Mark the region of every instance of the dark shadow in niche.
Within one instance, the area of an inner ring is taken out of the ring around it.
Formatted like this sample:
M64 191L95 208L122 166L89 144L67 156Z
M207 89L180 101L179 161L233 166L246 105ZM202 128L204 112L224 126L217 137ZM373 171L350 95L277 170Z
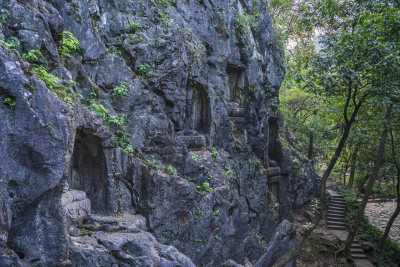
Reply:
M226 71L228 79L228 86L225 91L225 96L232 102L239 104L239 106L243 106L245 102L246 95L246 91L247 83L245 69L232 65L227 65Z
M283 154L281 145L278 139L278 133L279 129L278 122L278 118L271 117L273 118L268 118L269 136L268 157L270 162L272 161L278 163L279 167L283 167L281 165L283 161Z
M109 202L110 195L109 190L109 186L107 176L107 168L105 156L102 147L100 138L91 134L90 132L83 129L78 129L76 133L73 155L71 161L71 169L67 180L70 188L83 191L86 193L91 202L92 212L97 213L104 214L112 212L111 204Z
M186 92L186 99L185 122L185 132L195 131L201 134L208 134L210 130L211 123L211 119L210 102L208 95L204 87L197 83L192 81L187 87Z

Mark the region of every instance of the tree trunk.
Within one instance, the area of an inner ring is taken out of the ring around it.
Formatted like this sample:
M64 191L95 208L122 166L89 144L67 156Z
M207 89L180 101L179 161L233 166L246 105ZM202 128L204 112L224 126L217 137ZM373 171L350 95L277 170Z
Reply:
M377 248L379 251L382 250L383 247L385 243L386 239L387 238L391 228L395 220L399 214L400 212L400 202L398 201L397 200L397 205L395 210L390 219L388 222L387 227L386 225L385 231L378 245L378 248Z
M349 164L349 158L344 159L346 160L343 173L343 184L345 187L346 183L346 174L348 170Z
M345 247L347 251L350 248L353 240L357 232L363 214L365 209L375 181L377 177L379 169L381 165L384 153L385 145L387 137L388 131L388 126L391 109L392 108L388 108L385 116L385 120L379 146L376 162L371 176L368 183L366 191L357 213L355 220L347 237Z
M345 145L347 139L350 132L351 127L357 115L360 108L364 101L367 96L367 94L365 94L359 101L357 105L354 109L350 118L348 121L346 120L344 131L337 147L333 156L330 161L328 166L323 175L321 179L321 184L320 201L322 212L323 214L326 208L325 206L326 190L326 184L327 180L333 169Z
M313 134L314 133L310 132L309 139L308 155L308 159L310 159L310 161L313 157Z
M350 169L350 174L348 186L351 189L353 186L355 173L356 167L357 155L360 147L360 143L356 143L356 147L351 156Z
M385 243L386 239L395 220L399 214L400 212L400 167L397 161L396 156L395 150L394 141L392 130L390 132L392 149L393 161L397 171L397 182L396 186L397 202L396 208L389 221L385 229L385 231L378 245L378 250L381 251Z

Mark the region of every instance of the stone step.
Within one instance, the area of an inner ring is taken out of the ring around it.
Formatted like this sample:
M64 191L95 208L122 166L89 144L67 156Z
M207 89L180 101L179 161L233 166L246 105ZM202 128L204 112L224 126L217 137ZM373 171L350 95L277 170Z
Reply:
M355 248L351 247L351 253L364 253L364 251L361 247L359 248Z
M335 217L339 216L343 217L345 216L345 212L331 211L328 210L327 216L328 214L328 216L331 215Z
M351 253L352 258L355 259L367 259L368 257L363 253Z
M346 210L342 209L328 209L328 213L329 212L337 213L346 214Z
M335 230L347 230L347 228L342 226L332 226L328 225L328 229Z
M345 202L333 201L331 201L329 206L333 205L340 206L347 206Z
M236 107L230 107L228 108L227 109L228 115L231 117L244 117L245 115L245 110L244 108Z
M345 223L344 222L340 222L328 221L328 225L337 226L342 226L346 227Z
M336 209L345 210L346 208L346 206L342 206L332 205L330 206L329 206L328 210L331 209Z
M335 203L346 204L347 203L346 200L342 199L344 200L338 199L331 199L330 203Z
M280 175L281 174L281 170L280 167L269 167L267 170L267 175L271 177L274 176Z
M351 247L351 249L362 249L362 248L360 244L357 244L353 243Z
M339 218L341 217L337 218L339 217L327 217L328 224L331 220L333 222L344 222L344 218Z
M245 121L245 117L229 117L230 120L239 122L243 123Z
M180 136L176 137L176 140L179 142L184 144L188 149L189 150L199 150L206 146L206 140L204 136L200 135L196 136Z

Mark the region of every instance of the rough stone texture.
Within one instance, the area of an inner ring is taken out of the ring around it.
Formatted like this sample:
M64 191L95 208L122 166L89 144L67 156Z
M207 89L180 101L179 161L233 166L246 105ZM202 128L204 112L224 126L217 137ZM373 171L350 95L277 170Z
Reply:
M387 224L389 220L393 214L396 208L396 202L383 202L379 203L369 202L365 210L365 214L368 218L371 224L378 228L383 232L385 231ZM389 235L392 241L393 241L400 245L400 217L397 217L394 222L390 230Z
M0 44L0 98L12 97L16 107L0 104L0 238L0 265L47 266L93 266L97 263L147 266L218 266L228 262L249 266L274 251L265 246L275 235L279 222L290 218L291 206L305 203L314 196L315 178L312 167L296 167L279 139L278 91L284 74L283 61L276 47L267 5L264 1L193 0L177 1L169 6L149 0L70 0L30 0L26 1L0 0L0 7L9 11L0 31L0 37L8 41L14 36L22 42L18 49L9 49ZM39 49L44 56L33 63L43 65L64 84L74 79L73 91L82 95L76 104L66 104L47 88L44 82L31 73L33 66L19 56L33 49ZM105 126L100 115L84 106L91 97L108 109L110 115L125 114L125 124ZM71 31L80 42L80 51L60 57L58 51L61 31ZM84 198L62 197L65 187L85 193L94 215L85 221L89 203ZM70 227L70 209L64 210L67 201L75 211L84 203L84 216L72 216L74 227ZM244 11L256 21L247 28L234 20ZM113 95L113 88L126 82L130 88L125 97ZM288 234L290 241L279 244L283 252L295 239ZM126 153L118 144L124 148L129 144L134 152ZM122 220L113 221L113 216L122 214Z
M295 245L296 241L296 232L291 223L287 220L283 220L278 227L274 236L268 244L266 251L266 253L262 255L255 266L258 267L266 266L270 266L276 262L279 258L287 252ZM289 267L296 266L296 260L292 259L289 263L285 264L285 267Z
M289 193L289 197L294 206L299 206L307 204L311 199L319 197L320 190L321 180L315 172L313 164L315 163L314 160L307 159L301 151L297 144L297 140L294 134L290 132L287 128L283 128L282 133L283 141L286 149L289 152L287 156L291 159L290 161L290 169L291 169L289 177L290 183ZM329 194L327 197L327 203L329 203Z
M68 190L62 194L61 200L61 204L63 207L66 218L67 224L68 226L73 225L81 224L84 220L88 219L91 211L91 204L90 199L86 198L86 194L84 191L74 190Z

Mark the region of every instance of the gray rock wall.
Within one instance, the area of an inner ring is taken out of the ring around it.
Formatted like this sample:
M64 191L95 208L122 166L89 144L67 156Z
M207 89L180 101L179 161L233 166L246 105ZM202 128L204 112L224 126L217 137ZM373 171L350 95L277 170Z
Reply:
M9 97L16 105L0 104L0 141L0 265L43 266L77 266L99 262L106 265L128 266L138 264L164 266L218 266L225 262L256 263L261 256L268 257L267 245L282 219L290 219L290 209L293 201L288 192L291 181L291 161L278 139L278 92L284 73L284 64L276 46L266 1L192 0L188 1L50 0L0 0L3 17L0 38L8 42L14 37L21 41L20 46L10 48L0 43L0 96L2 101ZM129 227L97 227L77 219L72 228L63 208L62 195L68 188L85 192L90 204L85 200L84 218L89 206L96 216L138 214L146 219L147 227L134 235ZM79 40L80 50L61 55L59 50L63 43L59 34L68 30ZM60 79L58 86L52 87L48 80L44 82L34 72L39 65ZM43 54L29 63L20 56L36 49ZM90 99L97 103L97 109L108 110L108 114L91 111L87 107ZM126 96L114 95L114 88L123 85L128 89ZM110 116L124 117L124 123L110 123ZM134 254L133 244L142 244L141 254ZM80 95L73 104L66 98L72 94Z

